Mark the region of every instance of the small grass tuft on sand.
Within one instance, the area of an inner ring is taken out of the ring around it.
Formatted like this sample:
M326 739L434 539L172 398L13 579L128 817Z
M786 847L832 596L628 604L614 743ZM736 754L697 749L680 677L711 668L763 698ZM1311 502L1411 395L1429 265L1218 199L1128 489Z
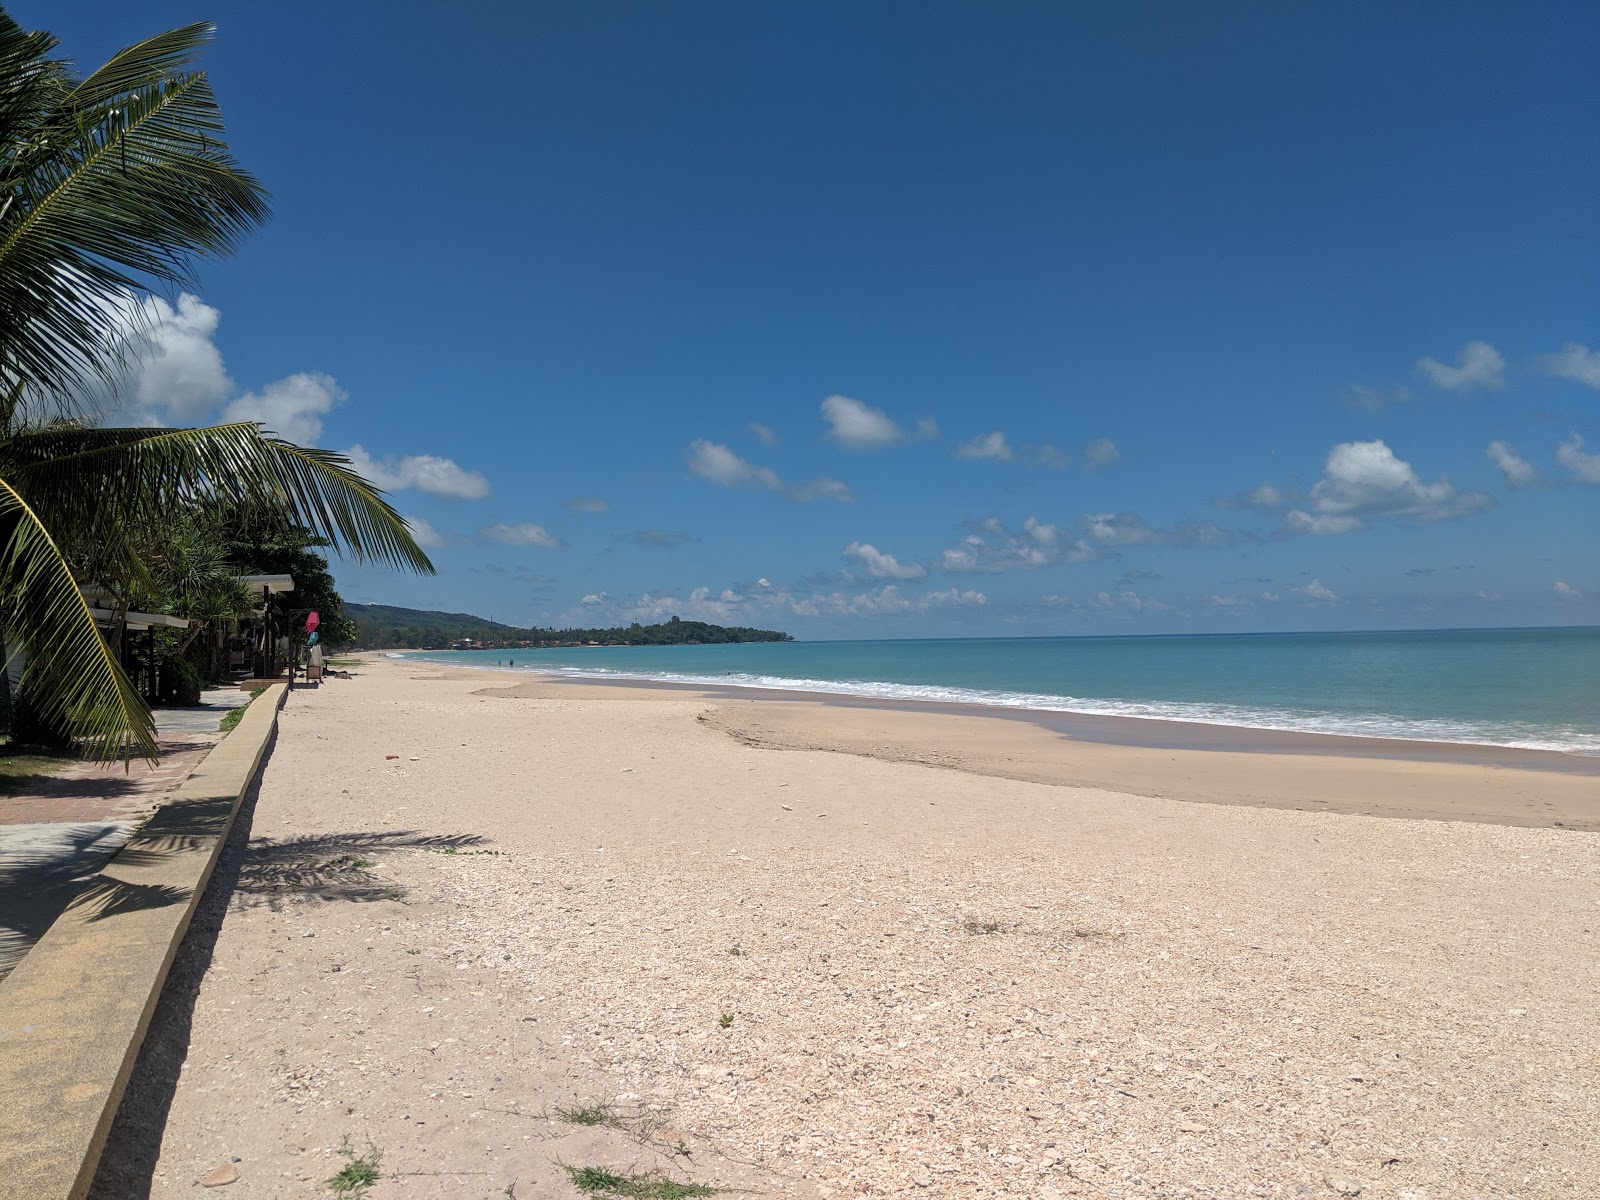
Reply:
M613 1124L617 1119L614 1109L603 1102L575 1107L558 1107L555 1111L555 1118L563 1123L580 1126L600 1126Z
M623 1174L600 1167L565 1167L570 1179L577 1189L589 1195L624 1200L686 1200L693 1197L706 1197L720 1194L725 1190L701 1184L679 1182L663 1175L651 1173Z
M963 923L963 928L968 934L976 936L988 936L1005 932L1006 928L1002 922L993 918L973 916L965 919Z
M358 1156L352 1149L347 1135L338 1151L347 1159L345 1167L326 1181L326 1186L338 1195L359 1197L382 1177L379 1168L382 1153L369 1142L366 1152Z

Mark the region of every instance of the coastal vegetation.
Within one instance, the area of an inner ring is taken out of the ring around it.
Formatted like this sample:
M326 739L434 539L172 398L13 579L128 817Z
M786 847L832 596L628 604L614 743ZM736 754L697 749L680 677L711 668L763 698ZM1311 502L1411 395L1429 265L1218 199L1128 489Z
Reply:
M794 641L789 633L738 626L723 626L673 617L665 622L645 626L636 622L624 627L588 628L518 628L466 614L349 603L343 607L355 630L352 644L368 649L447 649L469 641L475 648L504 649L592 645L610 646L689 645Z
M211 27L189 25L129 47L81 78L49 33L27 31L0 10L0 373L0 629L8 661L21 663L19 694L36 723L106 758L156 753L151 713L121 667L115 636L103 638L81 586L103 588L123 613L142 595L197 609L197 620L222 618L241 601L237 590L215 585L239 568L217 513L263 515L313 545L427 574L433 567L387 500L336 453L294 445L249 422L195 429L97 428L96 413L114 407L129 366L145 350L146 292L187 283L196 260L228 254L270 215L266 190L229 154L221 114L204 72L193 68ZM0 693L10 710L10 672Z

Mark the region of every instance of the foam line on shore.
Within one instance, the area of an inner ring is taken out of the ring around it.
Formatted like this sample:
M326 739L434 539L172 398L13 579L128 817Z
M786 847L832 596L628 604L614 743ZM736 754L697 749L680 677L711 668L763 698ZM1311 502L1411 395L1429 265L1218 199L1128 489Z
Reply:
M1122 701L1047 694L859 680L841 681L734 673L719 675L666 672L631 672L600 668L491 666L451 661L440 665L523 676L531 674L587 682L628 682L787 692L903 703L955 704L1006 710L1180 723L1234 729L1552 752L1590 757L1600 756L1600 737L1573 730L1558 732L1509 723L1496 729L1470 723L1398 717L1388 714L1332 714L1283 709L1265 709L1219 703Z

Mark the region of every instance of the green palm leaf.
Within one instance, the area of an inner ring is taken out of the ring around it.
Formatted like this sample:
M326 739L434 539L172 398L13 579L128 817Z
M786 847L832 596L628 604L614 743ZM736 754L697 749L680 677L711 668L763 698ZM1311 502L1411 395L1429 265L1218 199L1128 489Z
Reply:
M152 714L129 683L96 626L86 602L50 534L18 492L0 478L0 594L7 598L11 651L25 654L22 689L44 720L65 729L102 759L126 758L134 750L153 760L157 755Z
M67 63L47 57L57 43L47 35L28 34L0 10L0 387L24 380L32 393L67 403L88 374L114 386L122 357L129 352L130 297L150 281L180 283L190 279L189 265L196 256L228 253L269 214L266 192L229 154L219 108L204 73L189 70L211 29L199 24L168 32L124 50L81 82L73 81Z
M270 505L357 561L370 560L432 575L434 567L383 493L350 468L348 459L334 452L303 448L263 433L253 422L192 429L86 429L64 424L0 441L0 473L30 500L50 529L74 531L73 541L105 547L126 543L128 530L156 530L182 507L202 499Z

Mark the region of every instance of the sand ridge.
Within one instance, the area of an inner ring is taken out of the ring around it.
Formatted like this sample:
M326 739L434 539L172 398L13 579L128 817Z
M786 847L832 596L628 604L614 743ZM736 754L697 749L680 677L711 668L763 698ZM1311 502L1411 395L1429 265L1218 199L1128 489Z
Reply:
M387 1174L372 1197L574 1195L561 1166L589 1160L783 1196L1335 1196L1560 1196L1600 1192L1592 1129L1600 1126L1600 1034L1593 1028L1600 837L1567 829L1365 816L1129 795L817 750L775 750L727 735L728 706L681 694L484 696L484 680L387 660L289 702L209 968L200 967L186 1050L169 1039L168 1072L186 1056L159 1138L151 1196L177 1195L224 1158L239 1157L237 1195L298 1197L338 1168L340 1139L382 1147ZM549 1120L555 1107L600 1100L653 1128L650 1139ZM136 1117L145 1089L108 1156L101 1196L138 1175Z

